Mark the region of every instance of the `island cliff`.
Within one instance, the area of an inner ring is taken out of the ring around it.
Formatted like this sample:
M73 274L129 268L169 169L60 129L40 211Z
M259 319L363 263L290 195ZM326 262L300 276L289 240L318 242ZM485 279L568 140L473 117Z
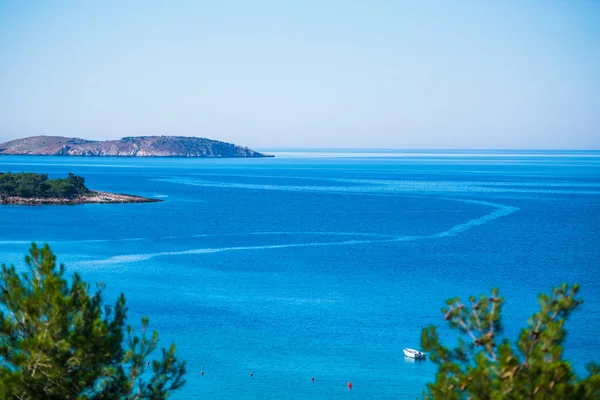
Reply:
M175 136L150 136L126 137L119 140L97 141L57 136L34 136L2 143L0 143L0 155L36 155L69 156L106 156L129 157L260 157L273 157L247 148L224 142L203 138Z

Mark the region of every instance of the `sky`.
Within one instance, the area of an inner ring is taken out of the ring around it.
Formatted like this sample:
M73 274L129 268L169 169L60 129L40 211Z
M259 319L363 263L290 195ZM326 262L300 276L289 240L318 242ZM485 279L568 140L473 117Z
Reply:
M141 135L174 135L206 137L258 148L600 149L600 1L496 1L306 0L300 1L260 0L86 1L0 0L0 141L36 135L57 135L102 140Z

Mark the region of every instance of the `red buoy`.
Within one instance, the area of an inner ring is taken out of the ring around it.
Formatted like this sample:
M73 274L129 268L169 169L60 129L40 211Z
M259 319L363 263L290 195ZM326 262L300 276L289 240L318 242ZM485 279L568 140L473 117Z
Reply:
M352 388L352 382L348 382L348 389L351 390Z

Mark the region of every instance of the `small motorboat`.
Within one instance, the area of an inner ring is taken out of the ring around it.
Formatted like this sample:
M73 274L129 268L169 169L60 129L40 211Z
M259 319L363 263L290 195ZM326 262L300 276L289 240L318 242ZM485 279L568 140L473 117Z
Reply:
M421 352L414 349L406 348L404 348L403 351L406 357L417 359L425 359L426 357L426 353Z

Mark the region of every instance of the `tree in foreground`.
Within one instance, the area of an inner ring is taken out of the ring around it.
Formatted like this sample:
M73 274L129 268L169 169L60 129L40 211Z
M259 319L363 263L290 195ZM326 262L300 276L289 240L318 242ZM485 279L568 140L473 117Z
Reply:
M162 349L162 358L150 360L158 342L156 330L151 335L147 332L148 318L142 318L141 336L136 336L131 326L125 326L127 310L123 293L112 307L103 305L102 293L103 285L97 285L94 291L76 272L68 282L64 277L65 271L63 264L57 267L55 256L46 244L42 249L32 244L26 263L29 270L19 275L14 268L3 265L0 280L0 399L76 399L80 400L139 399L164 399L184 384L185 364L176 358L174 343L169 349Z
M522 330L515 347L506 339L500 339L501 327L500 313L503 301L495 288L491 296L471 297L469 303L464 304L457 298L449 299L442 311L450 326L459 330L461 334L457 348L449 349L440 344L440 338L434 326L426 327L422 333L421 343L424 349L430 353L430 359L438 365L436 381L427 385L425 398L446 399L600 399L600 367L594 363L587 365L589 377L578 380L569 362L562 359L563 343L566 333L564 326L569 314L583 302L576 297L579 287L564 284L554 289L551 295L542 294L538 297L542 308L529 319L527 327Z

